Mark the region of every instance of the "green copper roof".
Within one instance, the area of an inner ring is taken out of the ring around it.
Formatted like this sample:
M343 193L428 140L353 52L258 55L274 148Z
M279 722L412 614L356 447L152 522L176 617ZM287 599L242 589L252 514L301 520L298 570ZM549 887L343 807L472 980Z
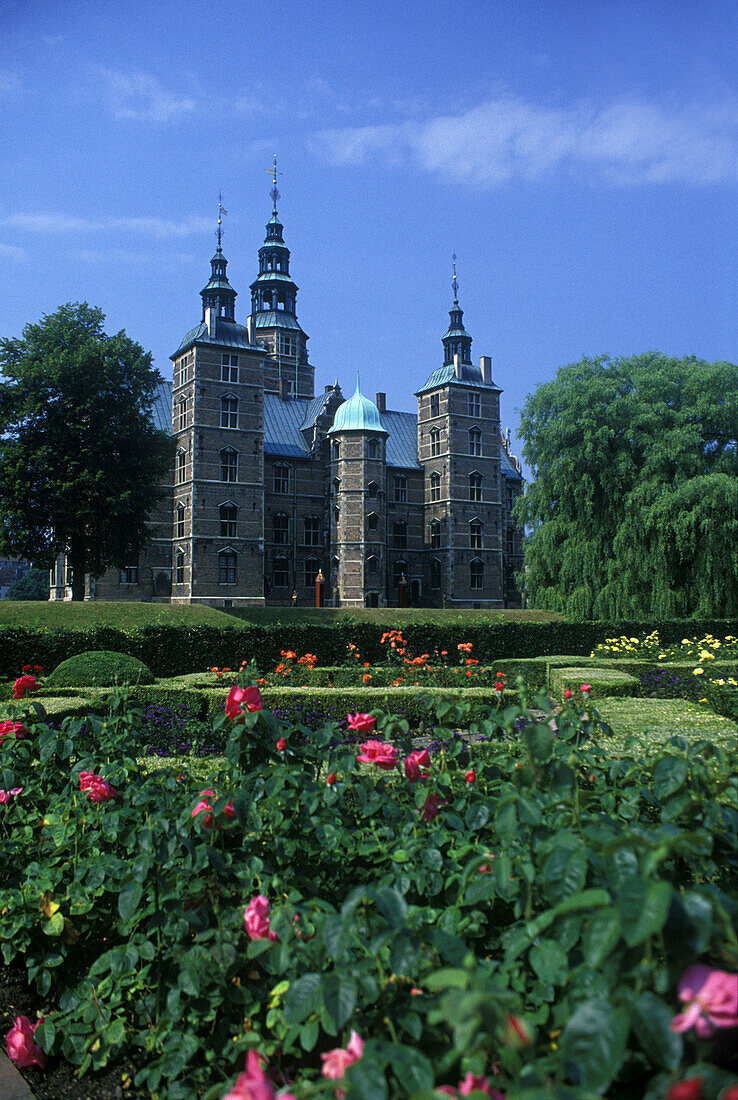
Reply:
M493 383L484 383L480 367L461 362L460 367L461 377L457 377L454 364L446 364L433 372L422 387L416 392L416 396L428 391L445 385L452 384L475 388L500 389Z
M209 335L207 325L203 322L186 334L176 351L170 356L172 360L196 344L206 344L252 351L264 354L263 350L249 341L247 328L225 318L217 318L215 337Z
M340 406L336 413L333 425L329 431L328 435L342 431L348 431L352 430L381 432L385 434L389 434L383 425L376 405L361 393L358 378L356 390L352 397Z

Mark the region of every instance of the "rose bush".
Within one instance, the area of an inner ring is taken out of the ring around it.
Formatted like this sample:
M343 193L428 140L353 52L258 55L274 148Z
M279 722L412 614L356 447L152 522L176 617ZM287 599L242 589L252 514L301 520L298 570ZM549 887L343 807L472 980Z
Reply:
M209 787L184 766L148 768L138 754L142 713L113 692L107 717L67 720L60 731L45 722L42 708L25 700L10 719L29 730L25 738L6 737L0 746L0 789L15 794L0 807L0 938L5 966L23 967L42 1019L32 1038L52 1067L59 1058L89 1073L124 1058L136 1067L135 1085L162 1100L295 1096L296 1100L335 1097L337 1088L350 1100L502 1094L505 1100L658 1100L698 1078L703 1100L723 1100L736 1083L733 981L736 972L736 828L738 799L730 755L703 742L692 744L676 737L645 752L640 744L616 758L599 748L595 708L573 699L560 714L546 697L493 709L474 721L464 700L427 700L428 721L446 748L428 753L412 743L407 722L396 715L370 714L375 753L388 766L360 766L368 754L344 743L338 724L287 728L240 690L229 717L217 716L226 757L213 762ZM84 774L108 784L118 797L93 803L81 785ZM341 1076L325 1077L324 1065L338 1067L339 1053L360 1055L341 1065ZM465 728L488 740L471 744L452 735ZM416 756L417 775L405 776L404 760Z

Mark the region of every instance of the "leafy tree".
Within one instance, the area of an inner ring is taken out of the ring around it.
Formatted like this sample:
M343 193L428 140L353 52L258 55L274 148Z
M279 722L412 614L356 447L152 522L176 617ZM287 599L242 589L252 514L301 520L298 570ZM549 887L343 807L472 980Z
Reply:
M173 447L168 434L155 428L151 413L157 385L162 381L147 352L121 332L111 337L104 334L104 313L84 303L70 303L24 329L22 338L0 340L0 430L0 547L49 568L60 551L69 554L73 572L73 600L83 599L85 573L98 576L111 566L121 567L140 552L148 537L146 519L159 497L159 483L170 462Z
M679 359L651 353L622 359L594 358L562 367L553 381L542 385L527 398L522 413L523 454L535 472L519 506L520 516L533 530L526 542L524 580L533 607L560 610L579 618L704 617L738 616L738 366L730 363L709 363L690 357Z
M10 586L4 599L12 601L41 601L48 600L49 594L49 575L48 571L36 568L32 568Z

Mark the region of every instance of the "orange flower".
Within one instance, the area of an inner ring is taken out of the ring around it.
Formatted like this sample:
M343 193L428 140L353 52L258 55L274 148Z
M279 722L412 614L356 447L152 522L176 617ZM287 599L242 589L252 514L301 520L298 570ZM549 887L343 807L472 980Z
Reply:
M372 680L372 676L369 674L365 673L362 678L363 682L365 684Z

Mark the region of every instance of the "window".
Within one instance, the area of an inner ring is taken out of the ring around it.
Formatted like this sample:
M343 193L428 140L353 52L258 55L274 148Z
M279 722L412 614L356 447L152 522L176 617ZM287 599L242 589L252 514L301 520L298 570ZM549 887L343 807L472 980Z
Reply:
M183 449L177 452L176 467L176 483L181 484L185 482L186 478L186 453Z
M407 479L406 475L395 475L394 480L394 498L395 502L407 502Z
M483 525L478 519L474 519L469 523L470 545L471 549L483 549Z
M366 571L367 575L374 575L378 572L379 560L376 555L369 555L366 560Z
M280 545L287 545L289 533L289 520L287 515L283 514L278 514L273 517L272 525L273 527L273 541Z
M514 533L514 529L508 529L506 533L506 548L508 556L512 556L515 552Z
M220 516L220 537L235 538L237 531L237 516L238 510L236 506L230 502L226 502L220 506L219 512Z
M337 495L339 492L341 483L339 478L334 478L332 483L332 487L334 495Z
M232 549L228 548L219 552L218 556L219 568L219 584L234 584L236 580L237 555Z
M230 448L227 448L220 451L221 465L221 476L220 480L223 482L236 482L238 473L238 456L236 451Z
M397 549L404 549L407 545L407 537L406 524L401 521L393 523L393 547Z
M470 562L470 588L473 590L479 590L483 588L483 563L480 559L475 559Z
M337 460L340 456L340 445L338 441L334 440L331 446L331 456L333 460Z
M273 490L275 493L286 494L289 492L289 466L279 464L274 467L273 476Z
M399 585L401 578L406 577L407 569L407 563L403 561L398 561L394 563L393 574L393 583L396 588Z
M121 584L131 584L136 585L139 583L138 566L130 566L122 568L121 572Z
M440 416L440 395L437 393L431 395L430 400L430 417L433 418Z
M481 416L481 396L479 392L471 391L468 396L468 415L477 418Z
M430 586L431 590L437 591L441 589L442 585L442 564L440 560L432 557L430 565Z
M187 400L185 397L181 397L177 403L177 413L176 422L178 431L183 431L186 426Z
M431 502L438 502L441 498L441 476L437 473L432 473L430 477L430 494L429 498Z
M373 481L368 484L367 489L367 494L370 499L376 499L378 495L378 486L376 482Z
M232 395L227 395L221 398L221 413L220 426L227 428L238 428L238 399Z
M482 487L483 477L478 473L471 473L469 476L469 499L474 502L482 502Z
M188 356L184 356L175 363L173 376L174 388L177 388L185 383L187 379L187 368Z
M175 556L175 584L184 584L185 578L185 565L184 567L185 557L183 550L177 550Z
M468 437L468 454L474 456L482 456L482 432L477 428L473 428L469 430Z
M340 511L338 507L334 507L333 512L333 518L335 523L338 524L340 520Z
M318 516L307 516L304 521L304 543L308 546L319 546L321 542L321 522Z
M512 512L514 505L514 494L513 487L508 483L506 486L506 506L508 513Z
M432 520L429 526L430 546L433 550L441 547L441 524L439 520Z
M320 569L320 564L318 560L313 558L309 558L304 561L303 568L303 581L305 586L310 587L314 585L318 573Z
M185 507L181 502L176 506L175 515L175 537L182 540L185 536Z
M292 356L296 356L296 342L295 337L280 335L278 344L280 353L285 355Z
M65 586L72 587L73 583L73 572L71 562L69 558L65 558Z
M273 563L273 569L272 582L275 587L287 587L289 582L288 567L288 562L287 558L281 557L275 557Z
M376 513L370 513L367 518L367 529L370 531L378 531L378 517Z
M430 453L431 457L439 456L441 452L441 438L440 431L434 428L429 432L430 440Z
M228 382L238 382L238 356L225 353L222 355L221 372L221 381Z
M367 442L367 457L372 459L377 457L378 451L378 444L376 440L372 439Z

